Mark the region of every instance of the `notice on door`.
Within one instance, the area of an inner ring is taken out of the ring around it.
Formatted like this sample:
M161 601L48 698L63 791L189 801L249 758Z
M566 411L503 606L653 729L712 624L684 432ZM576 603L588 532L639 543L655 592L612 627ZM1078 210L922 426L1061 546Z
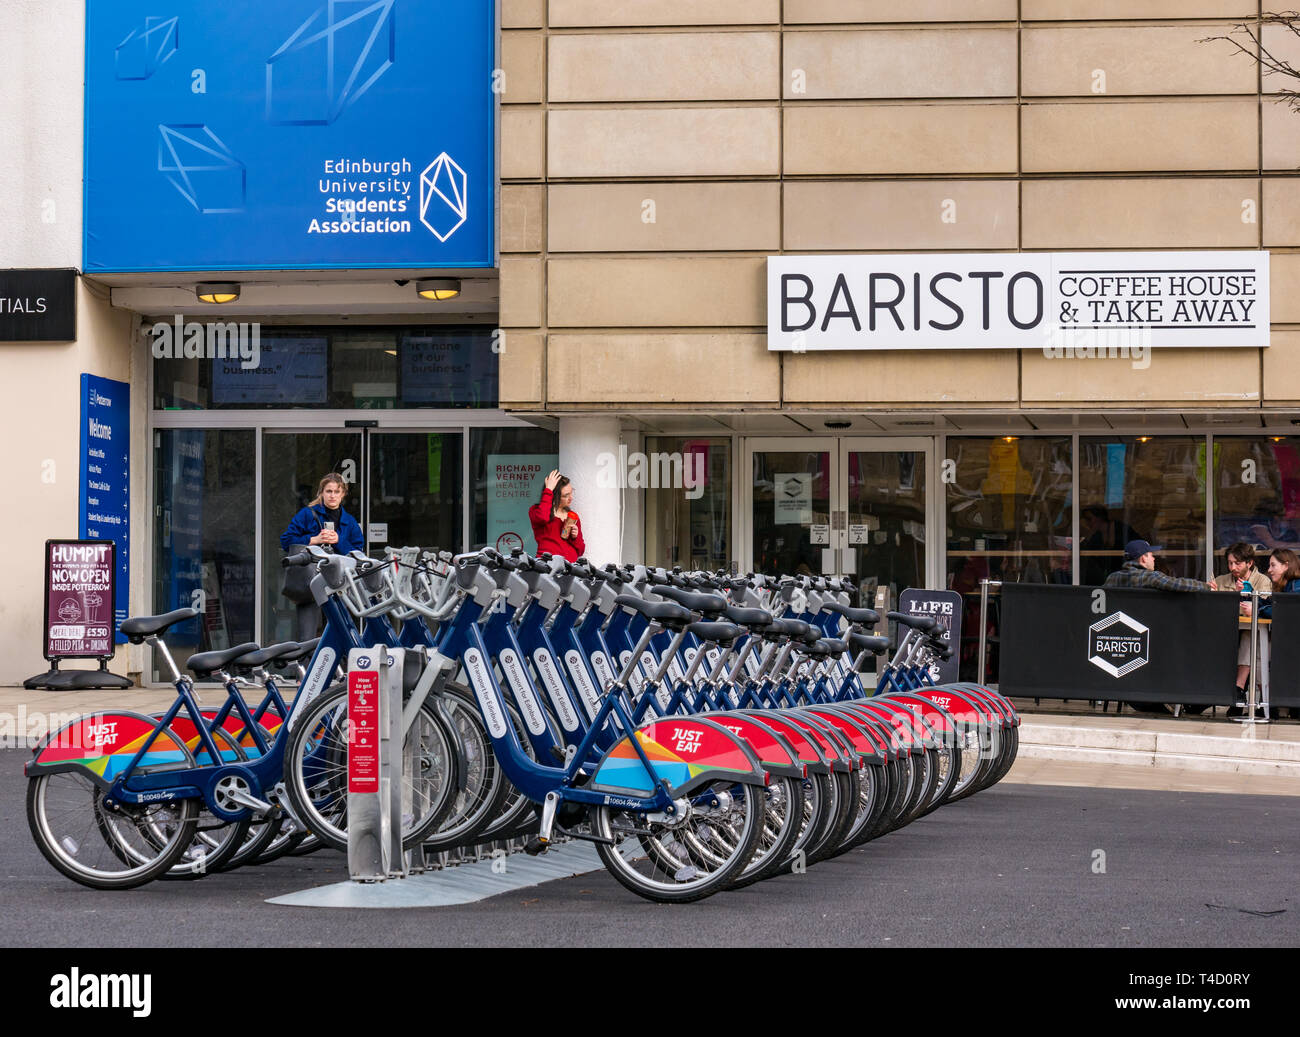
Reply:
M830 528L828 524L817 524L815 523L810 526L810 543L814 545L826 545L830 543L829 532L830 534Z
M809 473L787 473L774 475L775 524L791 524L810 525L812 521L812 491L813 475Z

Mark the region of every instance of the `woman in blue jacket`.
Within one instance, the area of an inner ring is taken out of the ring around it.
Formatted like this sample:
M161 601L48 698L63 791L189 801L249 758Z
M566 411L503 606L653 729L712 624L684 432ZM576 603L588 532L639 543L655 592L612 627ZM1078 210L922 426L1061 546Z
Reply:
M364 550L365 544L360 524L342 508L348 489L348 484L338 472L330 472L320 480L317 497L294 515L280 538L281 547L288 552L299 546L318 545L329 551L346 554L354 550ZM320 610L313 600L297 601L297 640L309 640L317 635L320 619Z

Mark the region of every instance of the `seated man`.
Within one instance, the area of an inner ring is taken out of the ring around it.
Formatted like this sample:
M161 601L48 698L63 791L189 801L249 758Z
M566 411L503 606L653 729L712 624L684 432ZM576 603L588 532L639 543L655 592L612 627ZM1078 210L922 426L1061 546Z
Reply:
M1119 588L1142 588L1181 591L1196 591L1215 588L1212 583L1203 583L1195 579L1172 577L1155 570L1155 553L1159 548L1154 547L1145 540L1137 539L1128 542L1125 547L1125 562L1121 569L1112 573L1107 577L1103 586ZM1166 705L1129 702L1130 706L1140 711L1168 714L1170 711Z
M1215 589L1214 584L1187 578L1172 577L1155 570L1155 554L1160 548L1154 547L1146 541L1138 539L1130 541L1125 545L1125 562L1122 568L1108 575L1103 586L1122 588L1143 588L1180 591L1194 591Z
M1215 589L1237 592L1253 587L1258 592L1266 594L1273 588L1270 579L1256 568L1254 546L1245 542L1236 542L1226 549L1225 556L1229 573L1215 577L1213 584ZM1242 631L1239 638L1238 664L1234 692L1234 711L1245 705L1246 689L1251 666L1250 653L1250 635L1248 631ZM1249 615L1250 605L1248 601L1241 601L1240 610L1243 615Z

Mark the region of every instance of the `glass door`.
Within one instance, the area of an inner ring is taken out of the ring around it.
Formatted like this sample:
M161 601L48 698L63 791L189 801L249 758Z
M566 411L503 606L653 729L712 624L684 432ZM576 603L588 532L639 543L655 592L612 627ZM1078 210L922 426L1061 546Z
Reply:
M338 471L350 486L342 507L361 524L367 553L381 557L386 546L415 546L461 552L466 501L463 489L463 436L460 432L390 431L366 427L343 430L267 430L263 433L261 494L262 504L262 643L269 644L297 637L296 607L281 594L283 583L281 536L294 514L314 500L321 477Z
M460 553L462 549L465 505L462 472L462 434L454 432L368 431L368 459L366 488L367 520L364 524L368 553L381 557L386 546L416 546Z
M932 467L932 446L929 440L840 439L840 457L842 516L837 514L834 531L840 574L856 579L864 605L873 603L878 588L887 588L889 608L896 608L902 590L929 586L934 539L930 534L928 481Z
M745 446L745 463L751 476L747 549L749 569L771 575L799 573L850 577L857 581L863 605L872 604L878 587L889 589L889 607L894 607L905 588L933 586L939 570L935 534L933 441L926 439L817 438L804 440L749 439Z
M838 457L834 439L782 440L750 439L746 448L746 463L752 478L749 532L750 570L770 575L793 574L835 574L837 564L831 549L831 515L835 498Z
M342 507L366 528L362 486L364 453L364 429L344 431L295 431L265 430L262 437L261 521L262 561L261 569L262 621L261 643L267 645L296 638L295 605L282 595L283 579L281 537L292 517L315 498L320 479L328 473L339 472L350 486Z

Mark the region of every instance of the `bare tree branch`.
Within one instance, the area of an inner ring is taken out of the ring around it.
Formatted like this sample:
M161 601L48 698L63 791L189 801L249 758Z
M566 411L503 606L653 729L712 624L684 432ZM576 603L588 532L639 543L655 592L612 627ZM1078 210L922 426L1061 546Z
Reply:
M1264 45L1262 38L1264 25L1280 26L1300 38L1300 12L1290 11L1264 13L1258 20L1258 30L1254 22L1236 22L1229 33L1198 39L1202 43L1225 42L1235 48L1235 53L1247 55L1261 67L1263 76L1280 75L1300 82L1300 70L1287 61L1278 57ZM1295 112L1300 112L1300 90L1287 87L1269 91L1278 94L1275 103L1284 103ZM1243 43L1241 37L1249 42Z

